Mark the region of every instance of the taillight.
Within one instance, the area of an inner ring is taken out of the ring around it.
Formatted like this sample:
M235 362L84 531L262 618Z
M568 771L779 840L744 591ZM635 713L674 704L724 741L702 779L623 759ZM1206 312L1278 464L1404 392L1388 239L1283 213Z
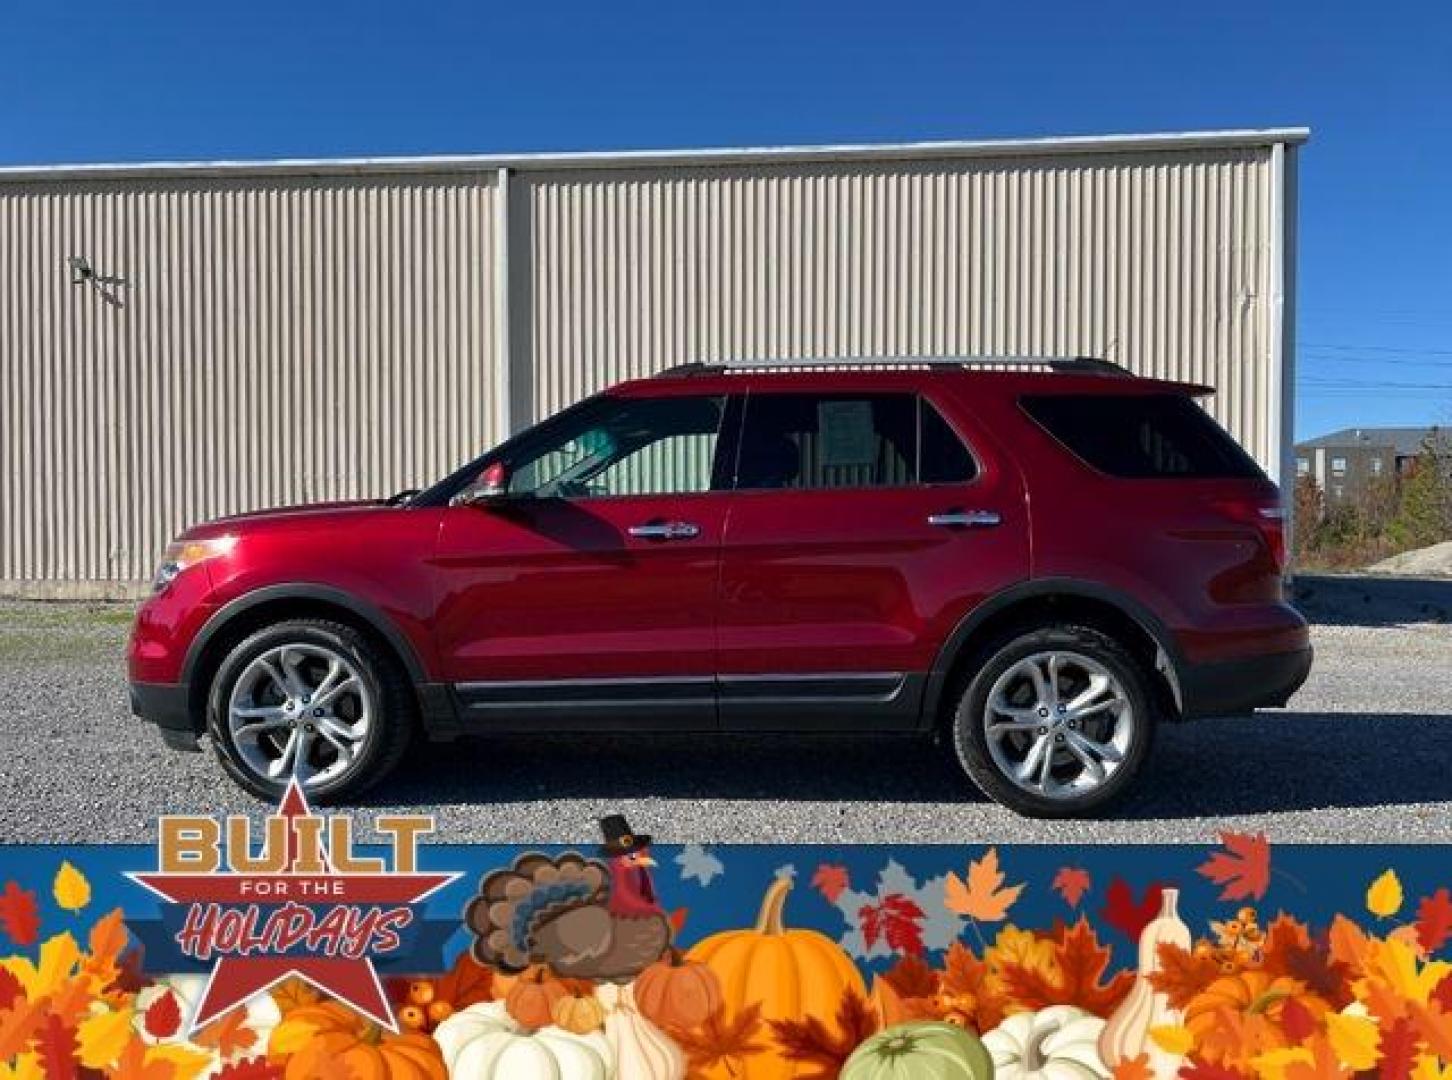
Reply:
M1214 505L1229 518L1256 527L1270 551L1278 571L1284 571L1287 563L1284 527L1285 511L1279 502L1267 502L1260 498L1252 499L1237 499L1217 500Z

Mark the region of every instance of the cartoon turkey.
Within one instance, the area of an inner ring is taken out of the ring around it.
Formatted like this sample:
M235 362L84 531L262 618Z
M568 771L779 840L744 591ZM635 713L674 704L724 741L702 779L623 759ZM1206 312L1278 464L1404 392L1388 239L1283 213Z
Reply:
M632 833L624 817L615 815L599 820L606 841L599 850L605 862L570 852L555 858L536 853L521 855L510 868L489 873L464 911L464 922L474 937L473 954L479 962L507 972L518 972L534 964L545 964L562 977L627 983L670 950L673 934L671 923L658 903L649 868L656 865L649 853L651 836Z

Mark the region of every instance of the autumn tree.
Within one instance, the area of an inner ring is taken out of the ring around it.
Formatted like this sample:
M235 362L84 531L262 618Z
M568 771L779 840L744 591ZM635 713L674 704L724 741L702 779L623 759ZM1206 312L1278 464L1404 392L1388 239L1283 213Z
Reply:
M1294 489L1294 522L1295 552L1298 558L1312 550L1316 545L1325 511L1324 496L1315 478L1310 475L1297 476Z
M1424 440L1412 467L1402 483L1398 510L1388 526L1388 536L1399 548L1406 549L1424 547L1448 539L1452 534L1452 477L1448 476L1452 463L1452 449L1438 428L1433 428Z

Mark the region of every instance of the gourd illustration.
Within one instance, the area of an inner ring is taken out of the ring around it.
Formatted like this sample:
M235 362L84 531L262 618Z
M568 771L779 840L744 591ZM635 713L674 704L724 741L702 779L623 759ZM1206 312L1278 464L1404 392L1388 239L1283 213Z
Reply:
M997 1080L1107 1080L1113 1074L1099 1056L1097 1044L1105 1026L1105 1021L1073 1006L1060 1005L1012 1016L982 1038L983 1043L991 1055Z
M552 1007L552 1018L555 1024L567 1031L577 1034L587 1034L598 1030L603 1027L605 1015L604 1007L596 994L587 990L569 989L565 996L557 1000Z
M456 1080L612 1080L616 1076L611 1049L602 1034L578 1035L553 1026L528 1032L511 1017L501 1002L474 1004L443 1021L434 1032L450 1077Z
M786 928L784 918L785 903L793 885L790 877L777 877L765 894L755 928L722 932L702 940L687 953L687 960L704 964L714 972L720 982L726 1015L735 1017L746 1005L759 1004L763 1021L815 1018L832 1028L844 993L868 996L863 978L849 956L831 939L815 931ZM701 1073L713 1080L791 1080L815 1071L812 1065L792 1062L772 1049L747 1057L735 1073L722 1064Z
M897 1025L872 1036L855 1050L840 1072L840 1080L898 1080L907 1076L917 1080L994 1080L994 1065L988 1051L976 1036L960 1027L942 1021L921 1021Z
M686 1074L685 1056L675 1042L642 1015L637 1007L632 987L607 984L599 987L598 994L605 1011L605 1037L610 1046L620 1078L632 1080L683 1080Z
M569 995L567 988L544 967L539 966L522 975L509 990L505 998L506 1007L510 1016L524 1028L535 1029L546 1027L552 1023L555 1005Z
M1187 950L1191 948L1192 936L1188 926L1180 919L1177 911L1179 890L1171 888L1162 890L1160 914L1145 926L1139 939L1137 976L1130 992L1108 1021L1099 1041L1100 1058L1112 1069L1143 1054L1148 1056L1149 1068L1158 1080L1174 1080L1186 1058L1167 1051L1154 1042L1150 1033L1155 1027L1179 1025L1182 1014L1170 1005L1167 995L1154 989L1150 978L1160 970L1159 946L1169 944Z
M706 964L685 961L681 954L673 950L670 956L649 967L637 977L633 985L636 1002L642 1015L663 1028L694 1028L706 1022L722 1003L720 980Z

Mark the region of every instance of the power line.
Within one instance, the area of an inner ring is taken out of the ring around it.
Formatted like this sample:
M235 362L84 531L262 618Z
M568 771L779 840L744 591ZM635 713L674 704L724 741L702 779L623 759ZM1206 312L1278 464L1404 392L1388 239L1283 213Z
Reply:
M1452 360L1428 360L1424 361L1381 357L1359 357L1310 355L1299 358L1304 362L1317 363L1367 364L1424 367L1452 367Z
M1318 350L1326 350L1338 352L1368 352L1452 356L1452 349L1443 349L1386 345L1359 345L1300 342L1300 348Z

